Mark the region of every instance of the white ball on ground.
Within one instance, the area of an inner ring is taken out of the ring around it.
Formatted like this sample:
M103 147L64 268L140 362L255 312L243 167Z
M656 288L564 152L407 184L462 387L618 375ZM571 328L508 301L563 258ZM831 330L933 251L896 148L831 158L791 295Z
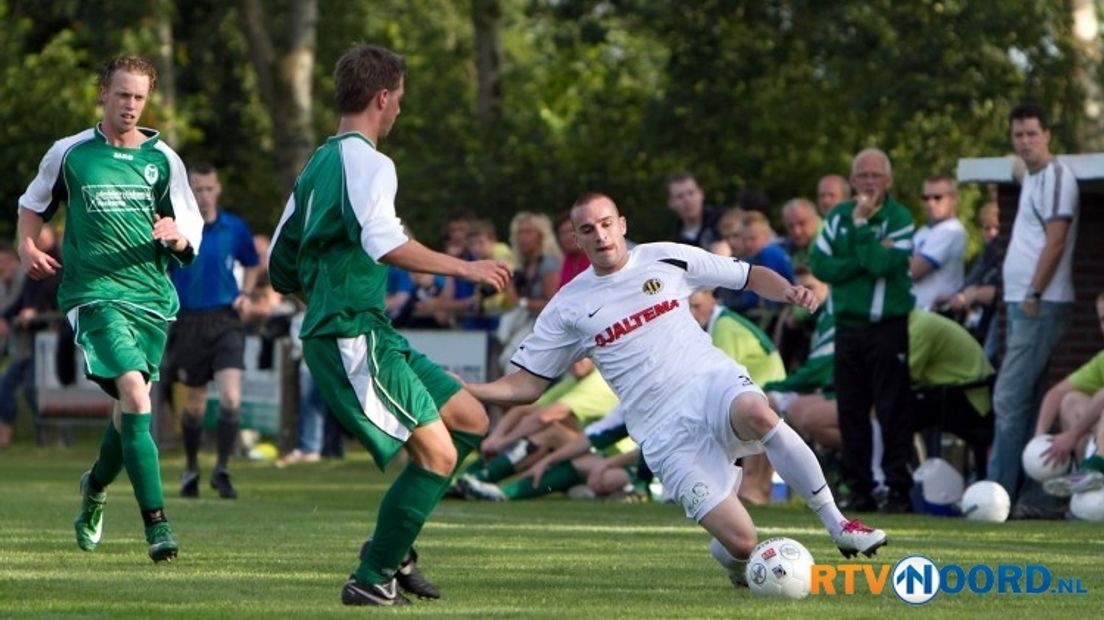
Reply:
M1063 455L1059 460L1048 463L1043 459L1043 454L1050 446L1053 436L1048 434L1042 434L1035 437L1026 445L1022 454L1022 465L1025 473L1034 480L1041 482L1057 477L1068 472L1070 465L1069 455Z
M1104 521L1104 488L1076 494L1071 498L1070 505L1070 510L1074 516L1081 520L1087 521L1098 522Z
M755 595L802 599L809 595L811 580L811 572L814 560L809 551L801 543L789 538L779 537L766 540L758 544L749 558L746 573L749 588Z
M1010 498L1007 492L1000 484L990 481L979 481L968 487L963 495L961 505L961 513L970 520L994 523L999 523L1007 520L1011 506Z

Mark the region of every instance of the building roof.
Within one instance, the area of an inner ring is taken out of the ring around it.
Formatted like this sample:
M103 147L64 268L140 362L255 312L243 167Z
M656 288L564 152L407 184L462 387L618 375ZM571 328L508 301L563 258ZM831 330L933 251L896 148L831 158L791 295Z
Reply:
M963 158L958 160L956 175L958 182L981 182L1014 183L1013 170L1016 160L1012 155L1003 157ZM1104 153L1087 153L1089 154L1058 155L1058 159L1070 167L1079 181L1104 181Z

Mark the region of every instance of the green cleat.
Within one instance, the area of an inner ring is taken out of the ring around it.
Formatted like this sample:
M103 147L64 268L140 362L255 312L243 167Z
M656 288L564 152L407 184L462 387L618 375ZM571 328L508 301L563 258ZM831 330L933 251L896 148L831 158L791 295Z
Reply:
M84 472L81 478L79 488L82 498L81 509L74 521L77 544L82 550L91 551L97 547L101 539L103 523L103 511L106 500L106 492L93 493L89 487L89 483L91 476L91 470Z
M150 546L148 551L149 557L155 562L170 561L177 557L179 547L173 536L171 527L168 522L163 521L150 526L146 527L145 531L146 539Z

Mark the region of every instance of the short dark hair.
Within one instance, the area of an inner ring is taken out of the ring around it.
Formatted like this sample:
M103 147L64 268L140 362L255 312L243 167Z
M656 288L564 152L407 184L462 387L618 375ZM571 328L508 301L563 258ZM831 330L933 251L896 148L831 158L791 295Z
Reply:
M1041 105L1031 102L1021 102L1014 107L1011 112L1009 118L1009 125L1014 121L1021 121L1032 118L1037 119L1042 130L1049 130L1049 124L1046 112Z
M382 90L397 90L405 73L405 61L403 57L383 47L359 43L347 51L338 61L335 68L335 98L339 111L343 114L355 114L365 110L374 96Z
M692 181L697 183L696 179L690 172L683 170L675 171L668 174L665 180L665 188L669 191L671 186L677 183L681 183L687 181Z
M157 71L153 63L147 57L132 55L117 55L108 61L101 73L99 83L101 90L105 90L109 88L114 74L119 70L138 75L146 75L149 79L149 87L150 93L154 90L158 81Z
M191 166L188 170L189 174L207 175L212 174L217 174L217 168L209 162L201 161Z
M598 192L585 192L578 196L572 206L572 210L578 207L581 207L597 200L604 199L608 200L616 206L616 204L608 195Z
M957 195L957 180L953 177L947 174L935 174L924 179L923 183L928 184L941 183L945 183L951 188L951 194Z

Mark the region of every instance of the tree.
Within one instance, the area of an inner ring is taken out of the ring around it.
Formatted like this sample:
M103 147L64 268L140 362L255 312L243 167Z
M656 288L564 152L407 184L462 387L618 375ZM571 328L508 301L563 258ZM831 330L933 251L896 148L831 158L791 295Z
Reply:
M285 14L271 15L262 5L261 0L240 0L239 8L246 37L262 100L272 119L272 127L275 137L278 177L285 194L290 192L296 177L316 145L313 121L313 80L318 14L317 0L291 0L289 9Z

